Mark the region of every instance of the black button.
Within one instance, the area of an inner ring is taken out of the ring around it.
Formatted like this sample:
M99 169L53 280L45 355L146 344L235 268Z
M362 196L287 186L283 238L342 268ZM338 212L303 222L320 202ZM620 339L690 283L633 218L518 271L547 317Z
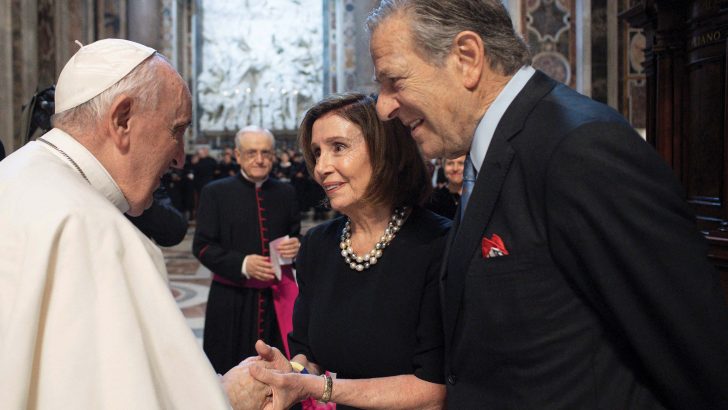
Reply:
M456 376L451 374L452 375L448 375L447 380L448 384L453 385L455 385L457 380Z

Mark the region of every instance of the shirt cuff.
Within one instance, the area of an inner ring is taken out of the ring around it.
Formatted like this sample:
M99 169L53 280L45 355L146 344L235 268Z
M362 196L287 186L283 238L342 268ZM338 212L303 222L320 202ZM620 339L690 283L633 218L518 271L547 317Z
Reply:
M250 277L246 269L246 264L248 257L249 256L246 256L243 261L242 267L241 268L241 272L243 276L247 279L250 279Z

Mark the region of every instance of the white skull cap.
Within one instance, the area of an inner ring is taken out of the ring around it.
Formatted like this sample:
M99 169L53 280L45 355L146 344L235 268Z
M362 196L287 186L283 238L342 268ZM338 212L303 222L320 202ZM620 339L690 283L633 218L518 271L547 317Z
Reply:
M55 94L55 113L57 114L82 104L92 99L115 84L127 75L137 66L153 54L157 50L131 41L120 39L103 39L80 48L68 61L61 72L56 85Z

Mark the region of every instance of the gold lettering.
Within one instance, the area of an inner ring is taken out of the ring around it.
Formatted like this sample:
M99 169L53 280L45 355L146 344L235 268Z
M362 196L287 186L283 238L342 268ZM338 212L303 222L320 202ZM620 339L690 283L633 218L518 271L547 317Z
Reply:
M711 44L718 42L722 39L722 34L720 30L716 30L711 32L705 33L695 36L690 39L690 47L695 48Z

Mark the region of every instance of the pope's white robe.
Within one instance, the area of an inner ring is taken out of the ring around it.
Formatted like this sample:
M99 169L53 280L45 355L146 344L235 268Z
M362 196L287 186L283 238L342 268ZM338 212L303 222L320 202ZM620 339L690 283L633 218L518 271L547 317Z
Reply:
M31 142L0 162L0 409L216 409L229 407L218 379L187 325L168 288L166 269L161 251L123 216L129 204L104 168L85 148L64 132L54 129L43 137L73 158L89 181L58 151L39 141Z

